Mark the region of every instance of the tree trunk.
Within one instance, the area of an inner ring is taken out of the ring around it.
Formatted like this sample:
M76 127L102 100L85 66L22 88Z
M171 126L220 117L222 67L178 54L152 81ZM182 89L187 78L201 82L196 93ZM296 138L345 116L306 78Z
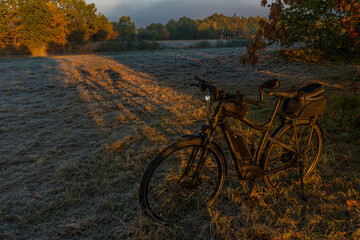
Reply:
M36 48L32 48L28 50L30 51L32 56L35 57L47 57L47 49L44 45L43 47Z

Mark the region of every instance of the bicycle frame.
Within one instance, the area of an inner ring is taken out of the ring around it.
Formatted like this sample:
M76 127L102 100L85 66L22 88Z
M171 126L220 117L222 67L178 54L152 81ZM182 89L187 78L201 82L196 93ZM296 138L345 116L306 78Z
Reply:
M260 166L263 151L267 142L272 142L292 152L301 158L302 158L301 154L298 149L298 147L295 148L269 135L270 129L273 123L281 102L281 99L277 99L274 109L268 122L260 126L245 118L239 119L239 120L253 129L263 132L261 140L255 157L250 155L250 160L248 154L248 147L246 142L241 146L239 146L227 120L223 112L223 107L224 101L220 101L211 120L211 125L207 126L203 131L205 149L199 164L195 172L194 183L197 181L197 177L201 170L207 155L207 148L213 140L216 132L216 128L220 127L225 138L227 145L230 150L233 159L240 178L249 182L253 181L255 177L257 178L261 178L266 175L275 173L298 165L299 163L295 162L269 171L263 171ZM296 121L296 119L292 119L291 121ZM298 144L296 138L296 146ZM296 128L296 123L294 127Z
M327 102L323 99L315 104L306 105L298 112L280 115L281 124L276 130L271 132L274 121L282 100L295 98L295 96L305 94L300 90L287 90L266 92L277 99L269 119L263 124L257 124L244 117L248 108L246 104L262 107L264 104L263 89L272 89L278 87L281 83L276 79L269 80L259 86L260 100L246 98L239 92L233 94L218 88L197 76L199 83L191 85L199 87L202 92L206 92L205 98L209 103L209 113L214 112L207 124L202 126L200 134L182 136L186 139L173 144L157 155L146 170L141 181L139 195L142 209L158 220L165 222L176 222L172 218L182 214L187 215L188 208L194 207L195 211L211 206L219 195L223 187L227 171L226 157L220 147L214 141L219 129L223 133L225 140L233 159L236 170L240 179L246 182L248 189L245 199L249 199L257 183L262 180L269 189L277 191L292 184L297 174L286 169L298 167L301 186L301 196L305 200L304 182L314 168L319 158L324 138L323 131L316 121L319 114L323 114ZM233 132L227 117L233 117L250 128L260 132L256 152L251 152L244 134ZM182 204L183 200L191 204ZM215 111L210 111L212 106ZM177 160L179 156L182 160Z

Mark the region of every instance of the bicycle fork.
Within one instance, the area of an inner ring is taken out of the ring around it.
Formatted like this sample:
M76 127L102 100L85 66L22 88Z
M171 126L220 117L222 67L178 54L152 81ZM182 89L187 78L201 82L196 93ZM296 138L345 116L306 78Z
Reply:
M209 149L212 143L213 138L215 134L215 130L210 127L203 127L203 132L205 136L203 140L203 151L199 153L199 149L201 147L194 147L187 161L186 166L182 175L179 181L179 183L181 182L184 177L188 176L190 177L190 181L187 183L192 187L196 186L197 182L199 181L199 177L202 169L205 163L206 159L208 155ZM189 176L191 173L191 169L192 169L198 154L202 154L201 155L195 170L192 174L192 176Z
M216 132L214 128L210 127L207 131L206 137L204 138L203 142L204 148L195 171L193 175L191 180L191 184L192 186L196 186L196 184L199 180L200 173L202 169L204 166L206 159L208 155L209 149L213 140L214 136ZM196 156L195 154L189 162L187 167L188 169L187 171L189 172L192 165ZM197 149L196 153L197 155L197 151L198 151Z

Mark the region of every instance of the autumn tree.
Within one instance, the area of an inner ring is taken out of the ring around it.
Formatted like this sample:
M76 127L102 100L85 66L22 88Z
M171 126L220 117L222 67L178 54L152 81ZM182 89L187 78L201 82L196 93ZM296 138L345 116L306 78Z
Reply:
M91 36L91 40L94 41L107 41L112 38L112 39L117 37L117 34L114 32L113 27L113 26L104 15L99 13L96 17L96 21L93 24L93 32Z
M208 17L203 20L199 20L198 25L199 35L201 39L229 39L245 37L250 37L255 34L260 27L258 23L262 19L259 17L249 17L248 19L244 17L240 17L235 14L231 17L216 13Z
M67 24L62 13L59 10L55 4L44 0L18 0L19 8L19 16L21 19L18 36L22 44L28 47L28 48L33 55L46 55L46 51L48 46L51 42L63 45L66 43L67 27L66 29Z
M68 23L68 31L69 29L68 41L77 44L85 43L92 40L95 41L102 41L107 40L114 35L113 32L113 26L103 14L97 12L96 7L94 3L88 4L83 0L54 0L58 3L59 7L65 15Z
M205 21L201 21L198 26L199 34L200 39L209 39L213 38L212 28L211 27L212 25L210 21L208 20L203 20Z
M11 46L18 47L24 45L35 55L44 55L49 45L64 45L69 42L73 44L84 43L88 41L105 41L114 36L112 25L104 15L98 12L94 4L88 4L83 0L0 0L0 47Z
M359 49L360 28L359 23L360 15L359 4L359 0L275 0L269 5L270 11L268 20L262 20L258 23L261 27L253 41L247 45L247 54L241 59L245 63L250 63L254 66L258 61L258 52L264 50L266 40L268 44L277 43L283 46L291 46L296 43L304 43L306 48L317 53L317 55L322 55L327 56L345 53L353 57L353 53ZM268 0L262 0L262 5L267 6Z
M168 40L170 37L170 32L166 29L168 28L163 27L161 31L159 36L160 40Z
M345 29L350 38L354 39L354 45L356 46L360 44L360 4L358 0L338 0L338 4L335 8L339 11L340 17L340 22Z
M0 3L0 47L3 47L11 44L15 46L18 45L19 41L18 33L19 29L20 21L18 3L14 0L1 0Z
M235 15L232 18L234 31L235 37L241 37L248 36L248 19L244 17L239 17Z
M256 34L257 30L260 28L259 23L261 20L261 18L259 17L249 17L246 22L246 35L247 35L251 36Z
M217 38L225 39L232 38L235 34L236 30L234 26L234 23L231 18L228 17L222 14L214 14L209 18L212 22L216 23L216 29L212 29L216 32Z

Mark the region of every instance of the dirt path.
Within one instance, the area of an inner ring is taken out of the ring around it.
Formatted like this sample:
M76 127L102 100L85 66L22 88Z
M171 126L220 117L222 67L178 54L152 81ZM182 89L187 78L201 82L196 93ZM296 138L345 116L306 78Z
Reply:
M256 96L258 84L266 79L277 77L285 82L285 86L300 85L324 75L331 75L352 68L348 66L336 66L323 64L279 63L270 55L265 56L258 67L242 66L238 61L243 49L217 49L139 52L103 55L58 56L49 58L0 59L0 218L0 230L5 238L72 238L86 233L97 238L122 237L123 228L121 222L131 222L137 214L137 185L143 169L158 150L181 135L196 131L205 117L205 111L199 91L189 86L195 74L210 77L217 86L231 90L241 88L252 89L245 95Z

